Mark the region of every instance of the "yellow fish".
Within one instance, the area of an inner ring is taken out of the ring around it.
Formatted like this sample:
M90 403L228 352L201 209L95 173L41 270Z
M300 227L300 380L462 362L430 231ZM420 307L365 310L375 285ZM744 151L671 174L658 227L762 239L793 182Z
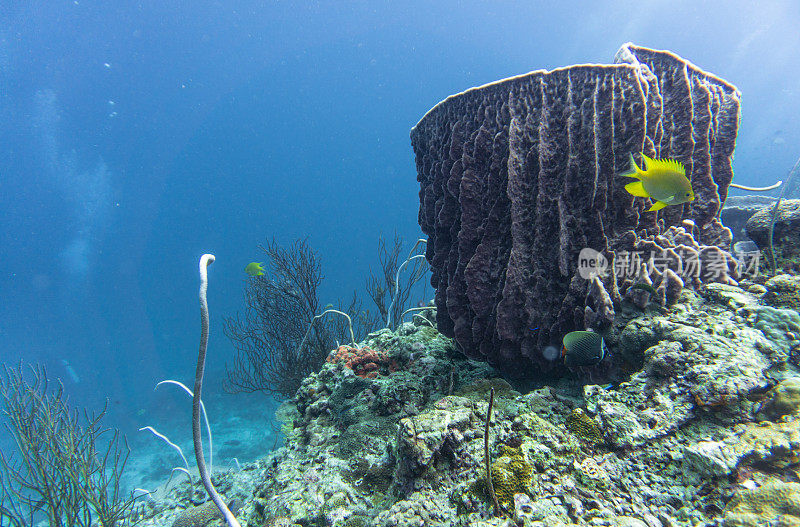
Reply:
M631 154L631 171L619 175L626 177L632 177L640 180L625 185L625 189L634 196L651 198L655 201L648 211L657 211L669 205L676 205L694 201L695 197L689 180L686 176L683 164L678 161L670 159L654 159L642 154L647 170L640 170Z
M255 262L250 262L245 268L245 272L252 277L264 275L264 270L263 263Z

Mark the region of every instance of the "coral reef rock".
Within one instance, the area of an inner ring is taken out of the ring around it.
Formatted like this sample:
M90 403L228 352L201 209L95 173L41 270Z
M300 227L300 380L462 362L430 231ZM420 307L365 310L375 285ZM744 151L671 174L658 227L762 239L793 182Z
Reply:
M731 233L717 218L732 177L731 163L739 121L739 90L674 54L625 44L617 53L614 64L577 65L548 71L539 70L469 90L449 97L429 111L411 131L420 188L419 224L428 237L427 256L431 266L440 331L454 338L467 356L488 361L507 370L534 363L541 371L553 366L542 351L573 329L608 327L616 314L614 306L641 273L649 275L656 288L675 283L676 273L652 273L635 262L625 262L632 276L617 277L624 251L626 255L649 242L667 253L643 256L663 257L674 263L676 246L665 234L670 227L685 227L680 238L693 237L696 247L707 247L728 266L728 258L721 254L730 245ZM630 167L629 155L641 153L684 162L696 196L694 202L646 213L650 201L627 194L618 175ZM585 247L610 266L609 271L588 281L578 271L579 254ZM727 271L718 281L730 280Z
M730 509L725 513L724 527L765 527L769 526L782 527L795 527L800 526L800 484L772 482L756 489L748 489L735 496L729 505Z
M764 410L768 417L772 419L777 419L786 415L795 415L800 414L800 377L790 377L779 383L772 391L768 400L764 406Z
M723 224L731 230L733 238L733 242L748 240L745 228L747 221L757 212L774 204L777 198L769 196L756 195L748 196L729 196L725 201L722 209L720 213L720 218Z
M783 256L800 256L797 241L800 237L800 200L795 199L791 200L782 200L778 208L774 228L773 245L792 249L791 253ZM769 249L768 239L773 207L769 206L761 209L751 216L745 227L747 235L762 249Z
M788 308L800 311L800 277L785 274L781 274L770 278L764 283L763 301L773 307Z
M800 199L781 200L776 213L772 242L774 247L769 246L769 233L774 206L763 208L752 216L748 221L745 227L747 234L764 253L768 258L773 248L776 266L784 271L789 271L797 274L800 270L800 246L797 241L800 237Z
M614 367L602 381L576 375L556 379L534 389L508 383L487 363L466 358L450 339L420 321L374 332L356 346L333 350L321 369L305 378L296 394L279 408L286 444L240 470L215 471L214 482L225 495L244 504L237 514L243 526L386 527L509 527L515 524L530 527L698 527L800 525L798 470L800 463L800 365L791 358L800 345L800 316L797 311L764 305L748 287L710 282L698 290L684 289L671 307L642 312L629 306L619 312L607 335L608 346L615 351ZM203 492L184 479L158 491L136 511L142 527L222 525L211 505L194 508ZM494 516L485 467L487 453L502 516ZM495 391L487 450L484 441L490 391Z

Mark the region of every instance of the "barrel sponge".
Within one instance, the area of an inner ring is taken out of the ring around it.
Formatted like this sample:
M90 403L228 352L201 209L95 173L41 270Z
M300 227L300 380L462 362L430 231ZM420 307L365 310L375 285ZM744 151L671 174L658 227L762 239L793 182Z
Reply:
M740 93L734 86L673 54L626 44L617 53L614 64L586 64L532 72L454 94L432 108L410 131L420 189L419 224L428 238L426 257L431 264L439 330L453 338L468 357L488 361L508 371L548 371L555 364L544 350L559 343L565 332L590 327L601 330L613 322L615 310L611 303L619 303L633 281L618 280L612 272L590 282L578 272L578 255L584 247L600 252L610 265L619 264L619 254L661 236L652 247L673 248L663 235L672 227L683 226L697 246L727 250L732 236L717 216L732 178L731 162L738 128ZM692 202L647 213L648 200L631 196L617 176L630 167L630 155L642 152L652 157L669 157L683 162L697 198ZM664 282L663 296L675 299L673 272L650 281L658 288Z

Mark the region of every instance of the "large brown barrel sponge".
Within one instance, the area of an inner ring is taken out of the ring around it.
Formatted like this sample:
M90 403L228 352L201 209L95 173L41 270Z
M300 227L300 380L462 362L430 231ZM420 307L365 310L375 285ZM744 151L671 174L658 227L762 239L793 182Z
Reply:
M551 364L541 353L547 345L558 345L564 333L588 325L601 329L614 318L614 306L627 286L610 273L593 283L577 274L577 255L583 247L599 250L613 263L617 251L634 249L640 240L651 239L687 219L694 220L696 242L727 249L731 237L717 217L732 177L731 163L738 126L740 93L733 85L704 71L672 53L625 44L617 53L614 64L575 65L550 71L541 70L495 82L448 97L428 112L410 132L420 186L419 223L428 240L426 256L432 267L439 330L452 337L469 357L485 360L510 370L535 365L546 370ZM697 197L691 204L668 207L657 213L647 212L648 200L633 197L624 190L625 179L616 176L629 168L629 155L641 153L683 161Z

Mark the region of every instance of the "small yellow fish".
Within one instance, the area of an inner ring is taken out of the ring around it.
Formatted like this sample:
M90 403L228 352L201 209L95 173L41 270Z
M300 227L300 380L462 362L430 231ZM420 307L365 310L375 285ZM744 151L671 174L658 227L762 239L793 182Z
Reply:
M251 262L245 267L245 271L249 276L254 277L264 275L264 270L263 263L255 262Z
M625 189L634 196L652 198L654 202L648 211L657 211L669 205L676 205L694 201L695 197L689 180L686 176L684 167L679 161L668 159L653 159L642 154L647 170L640 170L631 154L631 171L619 175L626 177L632 177L640 180L625 185Z

